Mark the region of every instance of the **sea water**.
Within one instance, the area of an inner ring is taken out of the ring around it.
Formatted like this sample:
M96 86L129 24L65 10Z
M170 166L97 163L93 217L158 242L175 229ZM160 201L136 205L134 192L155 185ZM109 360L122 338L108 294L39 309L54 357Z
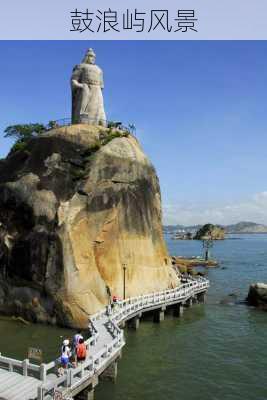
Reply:
M215 242L211 253L220 263L220 267L207 270L211 285L205 305L196 305L186 310L182 318L167 316L165 322L159 325L149 321L141 323L138 332L126 330L127 344L124 349L122 359L119 363L119 371L116 385L106 383L99 385L96 391L97 400L164 400L267 400L267 313L238 303L245 299L250 283L255 282L267 281L267 235L234 235L225 241ZM167 235L166 239L171 255L196 256L202 255L202 243L197 241L173 241ZM227 297L232 293L238 297Z

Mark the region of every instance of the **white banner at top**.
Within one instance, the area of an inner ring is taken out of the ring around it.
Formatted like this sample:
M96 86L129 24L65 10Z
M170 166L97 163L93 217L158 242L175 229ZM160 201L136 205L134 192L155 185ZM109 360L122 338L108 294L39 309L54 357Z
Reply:
M1 3L0 40L140 40L262 40L267 40L267 0L160 0L98 0L94 2L87 0L9 0Z

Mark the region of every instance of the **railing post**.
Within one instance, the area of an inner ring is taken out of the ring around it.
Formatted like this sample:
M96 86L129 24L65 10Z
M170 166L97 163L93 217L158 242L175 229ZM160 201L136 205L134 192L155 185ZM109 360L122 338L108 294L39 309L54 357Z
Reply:
M38 395L37 393L37 399L39 400L43 400L43 387L41 386L39 386L37 390Z
M26 360L23 360L22 364L23 372L23 376L27 376L28 375L28 371L29 359L24 359Z
M72 386L74 378L73 376L74 374L74 370L70 369L69 372L68 382L68 386Z
M104 352L103 357L105 357L105 359L108 355L108 345L106 344L104 345L105 349L105 354Z
M82 363L81 367L81 371L80 376L82 378L84 375L84 366Z
M64 387L68 387L68 381L69 377L68 373L69 371L68 370L64 370L64 374L65 378L64 383Z
M45 364L41 364L40 367L40 380L44 382L46 382L46 375L47 371L46 370L46 366Z

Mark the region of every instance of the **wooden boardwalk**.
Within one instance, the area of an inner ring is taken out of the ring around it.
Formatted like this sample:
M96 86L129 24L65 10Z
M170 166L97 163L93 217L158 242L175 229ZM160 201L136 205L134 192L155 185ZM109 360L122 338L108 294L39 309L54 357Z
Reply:
M192 300L201 300L209 286L209 281L203 278L198 278L187 282L176 288L140 296L118 302L111 315L107 316L106 309L90 317L96 332L86 343L89 355L85 362L77 367L66 370L63 376L57 376L57 363L53 362L39 366L30 364L28 360L20 361L5 357L0 355L0 400L35 400L72 399L78 395L82 398L88 400L93 398L93 391L98 382L98 377L105 374L111 377L115 374L118 359L125 344L123 331L120 327L128 320L132 320L137 328L139 324L139 319L143 313L154 311L158 316L158 320L162 319L166 306L177 306L181 314L184 304L192 305Z

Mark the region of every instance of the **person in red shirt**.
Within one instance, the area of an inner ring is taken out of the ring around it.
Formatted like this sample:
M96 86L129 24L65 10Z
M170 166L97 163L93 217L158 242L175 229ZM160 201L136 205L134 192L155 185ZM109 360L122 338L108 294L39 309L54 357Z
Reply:
M77 360L78 364L80 362L86 361L85 360L87 356L87 352L86 345L83 338L80 338L78 343L76 347L76 352Z

